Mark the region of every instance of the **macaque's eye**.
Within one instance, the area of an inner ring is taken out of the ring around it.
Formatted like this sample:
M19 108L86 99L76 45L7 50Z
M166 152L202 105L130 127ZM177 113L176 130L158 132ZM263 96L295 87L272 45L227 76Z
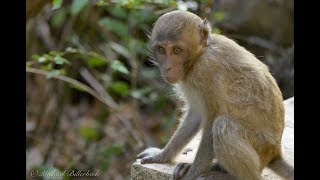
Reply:
M161 54L165 54L166 52L166 51L163 47L159 47L158 50L159 53Z
M183 50L177 47L174 47L173 50L173 54L177 54L175 55L181 54L182 51Z

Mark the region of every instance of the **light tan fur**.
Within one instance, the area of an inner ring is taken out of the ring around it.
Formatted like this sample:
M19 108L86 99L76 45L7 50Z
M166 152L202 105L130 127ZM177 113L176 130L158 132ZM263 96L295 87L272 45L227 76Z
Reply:
M156 58L160 63L159 67L164 76L171 71L177 71L176 77L171 79L176 94L184 103L183 109L184 114L181 119L181 124L164 149L149 153L145 151L138 156L143 163L158 162L170 162L199 129L203 128L203 135L194 163L189 165L179 164L175 171L175 178L190 179L200 178L201 174L210 172L211 160L215 157L221 166L228 172L228 177L232 176L242 180L261 179L261 171L267 166L285 178L293 179L293 167L286 163L282 157L281 146L281 139L284 127L284 108L282 94L275 80L269 71L268 67L260 61L251 53L234 41L222 35L212 34L208 22L191 13L183 11L174 11L161 16L153 28L150 42L154 47L165 47L165 54L159 56L155 50ZM171 47L180 46L185 51L178 55L170 55ZM168 71L163 70L161 63L166 65ZM183 59L183 68L179 67ZM165 45L160 43L166 41Z

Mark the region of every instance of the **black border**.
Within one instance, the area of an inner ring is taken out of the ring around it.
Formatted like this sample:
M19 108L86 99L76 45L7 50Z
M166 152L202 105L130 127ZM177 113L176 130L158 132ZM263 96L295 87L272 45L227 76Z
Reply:
M318 147L320 127L316 124L320 119L318 112L319 102L319 90L318 86L320 81L319 76L320 69L317 63L319 60L320 53L319 44L319 30L317 27L319 23L318 12L319 14L319 6L310 2L294 1L294 31L295 71L295 82L294 86L295 100L295 119L294 140L295 154L294 152L295 160L295 179L318 179L313 177L318 177L317 173L319 169L318 161L319 155Z
M1 160L2 167L0 177L10 177L10 179L26 179L26 131L25 127L26 109L26 95L25 91L26 81L25 69L26 53L26 1L2 1L1 22L1 34L2 38L1 45L1 68L0 72L1 82L1 94L3 98L0 101L2 106L1 121L1 148L2 162Z

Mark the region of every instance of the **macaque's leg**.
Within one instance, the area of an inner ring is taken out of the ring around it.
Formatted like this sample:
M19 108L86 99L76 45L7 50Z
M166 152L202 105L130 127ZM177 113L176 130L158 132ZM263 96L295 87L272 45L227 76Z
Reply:
M289 164L287 162L282 156L280 156L271 161L268 165L268 167L274 171L274 172L283 177L287 179L292 180L294 179L294 168Z
M213 145L215 156L219 162L225 169L229 174L234 175L237 179L244 180L256 180L261 179L260 159L257 153L251 145L243 136L245 129L241 126L234 120L223 116L220 116L214 121L212 130L213 136Z
M137 158L142 158L141 162L142 164L147 163L164 163L172 160L182 149L194 136L198 131L199 129L200 122L201 120L199 115L193 112L189 111L184 119L177 129L172 137L163 150L161 150L157 148L151 148L147 149L138 155Z
M174 172L174 178L177 179L181 178L184 179L188 179L193 180L197 177L203 173L210 171L211 166L213 158L214 158L213 147L212 130L211 132L212 127L212 123L207 123L209 124L206 124L203 130L202 138L195 158L194 162L191 164L182 165L184 166L182 169L180 164L177 166Z

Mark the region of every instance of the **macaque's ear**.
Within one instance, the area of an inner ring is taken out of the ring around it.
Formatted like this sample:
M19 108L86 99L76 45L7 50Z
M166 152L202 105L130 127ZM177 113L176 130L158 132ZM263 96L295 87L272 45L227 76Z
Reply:
M211 32L211 27L209 21L205 18L200 25L200 28L201 40L205 42L206 46L208 44L209 36Z

